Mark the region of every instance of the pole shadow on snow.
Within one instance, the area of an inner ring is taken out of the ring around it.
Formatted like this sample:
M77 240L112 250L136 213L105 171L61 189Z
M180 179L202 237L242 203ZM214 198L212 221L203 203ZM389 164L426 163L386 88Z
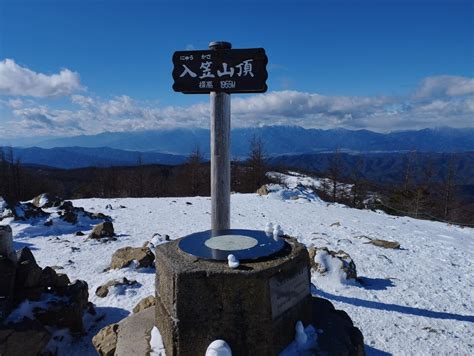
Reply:
M371 301L352 297L340 296L325 292L318 289L315 294L320 297L361 307L381 310L392 311L404 314L413 315L438 319L448 319L474 323L474 315L466 315L433 311L419 308L379 302Z

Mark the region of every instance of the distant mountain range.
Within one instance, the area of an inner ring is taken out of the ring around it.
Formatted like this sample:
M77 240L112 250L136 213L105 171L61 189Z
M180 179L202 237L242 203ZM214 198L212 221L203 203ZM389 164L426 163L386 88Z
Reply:
M333 152L337 149L349 155L344 156L349 164L353 159L351 154L359 153L368 158L368 164L378 170L384 170L384 164L393 163L392 167L400 165L401 156L396 154L415 150L420 153L437 153L474 152L474 129L454 129L450 128L430 129L382 134L364 130L353 131L342 129L326 130L308 129L297 127L273 126L257 128L242 128L233 130L231 149L234 158L245 159L248 155L250 142L253 137L262 138L266 155L270 157L273 163L313 170L324 171L327 165L328 155L323 154ZM37 143L35 147L14 147L14 154L23 164L38 165L60 168L80 168L92 166L102 167L144 164L164 164L171 165L183 163L190 152L199 147L205 158L209 157L209 130L201 129L174 129L176 130L120 133L103 133L99 135L49 139ZM437 155L439 159L445 160L447 156Z
M20 162L25 165L44 166L68 169L90 167L130 166L142 164L157 164L174 165L183 163L187 158L183 156L165 154L154 152L142 152L119 150L106 147L93 148L75 147L62 147L47 149L37 147L27 148L20 148L14 147L13 151L15 159L20 159Z
M339 154L340 168L340 176L345 179L352 179L356 176L373 182L386 183L398 183L403 181L407 170L408 160L410 160L410 176L419 178L426 177L437 183L442 182L447 176L448 170L451 164L454 173L453 177L455 184L466 185L474 185L474 152L454 153L429 153L417 152L416 154L408 153L363 153L358 155L343 153ZM327 172L331 165L334 155L329 153L319 153L317 154L285 155L272 157L268 160L270 165L287 167L312 172Z
M249 150L249 142L253 136L262 138L267 155L287 155L323 152L338 149L348 152L395 152L415 150L422 152L459 152L474 151L474 129L463 129L443 128L387 133L378 133L366 130L330 129L332 130L308 129L292 126L269 126L257 128L237 128L232 130L231 146L233 157L247 157ZM41 148L66 147L80 147L95 148L106 147L122 150L148 152L157 152L178 155L187 155L198 146L204 155L209 155L210 130L204 129L173 129L169 130L136 132L109 132L88 136L80 136L39 140L33 144ZM31 141L23 146L32 145Z

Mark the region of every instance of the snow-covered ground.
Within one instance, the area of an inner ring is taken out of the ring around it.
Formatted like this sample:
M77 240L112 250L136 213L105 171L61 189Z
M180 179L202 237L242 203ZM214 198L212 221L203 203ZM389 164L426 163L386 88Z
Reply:
M351 209L339 204L330 204L297 193L289 197L284 194L271 194L264 196L253 194L233 194L231 199L232 209L232 228L263 229L268 222L280 223L285 233L294 236L307 245L326 246L332 250L344 250L354 259L362 283L341 283L338 278L322 277L313 272L314 293L332 301L338 309L345 310L364 334L367 354L458 354L465 355L474 354L474 245L474 229L402 217L391 216L378 212ZM103 243L74 235L75 230L42 226L43 220L35 227L19 222L12 222L16 249L26 246L31 248L40 266L62 266L71 279L84 279L89 285L90 300L96 305L98 314L106 317L97 323L87 316L88 336L76 340L66 338L58 344L62 355L94 355L91 339L100 328L125 317L142 298L154 294L154 269L138 270L131 268L104 272L114 251L123 246L141 246L155 234L168 235L173 239L201 230L207 230L210 225L210 199L206 197L189 198L95 199L76 200L72 203L92 212L104 212L112 217L118 241ZM106 298L98 298L95 294L96 287L119 276L137 280L139 285L130 289L116 288ZM374 238L397 241L402 245L400 250L385 249L365 243ZM93 228L87 224L86 234ZM112 210L105 207L112 204Z

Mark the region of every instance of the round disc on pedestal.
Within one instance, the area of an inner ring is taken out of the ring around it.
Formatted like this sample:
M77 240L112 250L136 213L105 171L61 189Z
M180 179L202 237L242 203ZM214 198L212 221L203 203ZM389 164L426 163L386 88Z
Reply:
M274 239L273 234L267 234L263 231L236 229L230 229L228 230L219 230L215 231L209 230L195 233L186 236L181 239L179 243L179 247L182 251L201 258L215 260L227 260L228 255L233 254L238 260L254 260L270 256L280 251L285 245L285 241L280 238Z

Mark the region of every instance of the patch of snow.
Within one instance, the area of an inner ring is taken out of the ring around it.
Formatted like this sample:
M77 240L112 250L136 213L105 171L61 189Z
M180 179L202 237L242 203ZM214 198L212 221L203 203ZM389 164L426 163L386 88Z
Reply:
M301 321L298 321L295 327L295 340L282 351L278 356L303 356L315 354L318 346L316 329L312 325L308 325L305 329Z
M334 290L343 285L354 285L357 283L352 279L347 279L347 275L343 269L343 262L338 258L334 257L324 250L318 250L314 259L314 261L318 264L320 269L324 273L313 273L312 278L319 287L325 286L323 288L330 290Z
M6 320L6 323L16 323L21 322L24 318L34 319L34 309L48 309L48 304L60 301L68 300L64 297L60 297L52 294L44 293L39 301L35 301L25 300L15 309L10 313Z
M382 212L353 209L337 204L321 204L318 200L296 199L272 199L253 194L231 194L232 212L231 227L260 230L269 221L277 222L285 227L285 233L307 245L326 246L335 251L341 249L347 252L355 262L361 283L349 284L325 283L317 272L312 272L313 294L328 299L339 309L346 311L363 334L368 354L382 352L401 354L474 354L473 332L474 304L472 293L474 286L474 229L403 217L390 216ZM84 319L87 335L73 342L65 341L59 344L58 355L97 355L90 340L102 327L125 318L140 300L155 293L155 272L153 268L141 269L128 268L103 272L110 264L111 256L118 249L126 246L141 247L156 232L169 235L171 240L199 231L209 230L211 203L208 197L160 198L86 199L72 201L74 205L83 207L88 211L104 211L107 204L128 208L109 210L117 236L117 241L105 243L74 235L79 228L87 235L94 226L87 221L80 221L80 227L57 224L56 228L19 221L11 221L15 248L31 247L39 266L61 266L71 279L85 279L89 286L89 298L96 306L97 316L86 315ZM122 278L139 281L140 287L132 289L135 294L114 294L101 299L95 295L96 288L112 279ZM398 242L402 245L398 250L385 249L369 244L364 236ZM330 226L338 220L340 226Z
M225 340L214 340L208 347L206 351L205 356L232 356L232 352L230 347Z
M48 204L49 201L46 194L41 194L40 198L38 203L40 208L42 208L47 204Z
M151 331L150 347L151 351L150 352L150 356L166 356L165 350L162 338L157 327L155 325Z
M238 268L240 264L239 260L232 254L229 254L228 257L228 266L233 269Z

